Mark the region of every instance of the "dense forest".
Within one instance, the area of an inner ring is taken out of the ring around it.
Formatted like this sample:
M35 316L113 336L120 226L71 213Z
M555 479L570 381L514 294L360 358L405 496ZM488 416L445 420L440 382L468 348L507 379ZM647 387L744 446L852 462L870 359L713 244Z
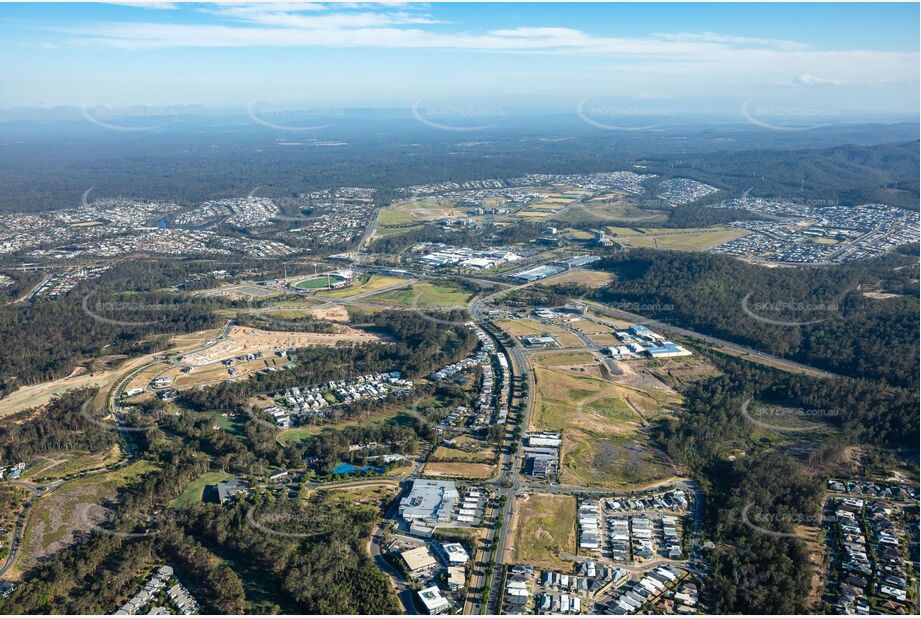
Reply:
M609 256L594 267L614 274L617 280L597 294L606 303L636 303L650 308L645 315L729 340L841 374L883 380L891 384L917 388L919 375L919 311L916 257L896 252L871 260L838 266L795 269L758 267L727 256L650 250L633 250ZM898 294L895 298L878 299L865 296L864 291L877 290Z
M0 361L0 395L24 385L65 377L80 363L89 363L90 372L121 359L163 349L167 343L166 333L192 332L218 326L222 323L212 312L221 305L215 301L168 291L168 286L180 285L190 276L217 268L214 263L170 260L134 260L118 263L96 280L87 281L61 297L29 303L0 305L0 340L4 343Z
M83 389L69 391L53 399L42 414L35 416L30 409L8 417L0 427L0 462L8 463L33 460L37 455L62 451L84 451L95 452L102 451L116 443L116 436L110 427L94 421L87 405L96 394L95 390Z
M388 614L398 609L385 575L376 568L366 550L367 539L380 516L380 505L337 502L333 509L322 493L288 499L288 490L259 492L229 508L201 503L176 511L165 507L188 483L205 472L221 470L256 479L279 466L301 466L306 447L298 445L283 447L275 440L276 431L250 420L239 437L215 428L212 421L189 414L161 416L158 425L132 435L139 457L153 464L154 468L119 489L113 498L103 503L109 513L97 526L110 532L90 531L82 534L78 542L52 554L26 573L21 584L8 599L0 600L0 613L108 613L136 593L154 565L167 563L200 604L204 613L293 613ZM20 435L28 442L19 448L27 449L41 426L50 443L65 448L91 448L103 445L72 439L72 409L82 398L75 396L53 406L20 431L3 435L3 448L18 448L10 442ZM406 440L410 449L419 435L413 427L392 426L374 430L373 438ZM328 436L320 441L336 452L347 447ZM154 401L144 412L154 412L165 404ZM356 427L345 439L364 438ZM115 440L115 432L110 430L107 440ZM52 412L64 418L45 418Z
M716 613L802 613L811 609L805 606L811 573L807 555L801 541L789 535L796 523L813 518L819 507L819 494L825 480L816 472L835 459L846 444L862 444L894 449L916 448L919 440L918 391L853 378L821 379L784 373L717 353L708 356L722 374L685 388L686 410L677 418L661 421L654 435L671 457L685 465L701 482L707 495L707 527L716 545L710 557L715 567L709 589L710 610ZM798 434L793 443L766 435L743 414L745 402L752 399L803 410L823 410L816 422L828 424L829 435ZM745 523L757 515L764 515L770 529L785 535L770 535Z
M492 129L477 132L475 141L426 127L403 109L401 114L378 118L347 114L347 120L315 132L300 148L278 142L279 133L259 126L246 118L170 117L162 130L134 133L130 141L115 132L101 130L82 120L0 124L0 138L10 146L0 151L0 165L6 172L0 185L0 210L35 211L78 206L82 192L94 186L99 195L173 201L186 206L200 201L245 195L258 185L261 195L274 198L295 197L311 191L340 186L364 186L379 189L382 198L395 187L436 182L515 177L530 173L580 173L628 169L641 162L649 173L695 178L736 194L753 186L753 194L858 203L874 200L917 208L918 179L917 124L859 125L839 124L801 133L763 130L745 123L702 125L698 119L646 133L601 132L580 121L576 115L509 117ZM343 147L325 148L313 140L342 140Z

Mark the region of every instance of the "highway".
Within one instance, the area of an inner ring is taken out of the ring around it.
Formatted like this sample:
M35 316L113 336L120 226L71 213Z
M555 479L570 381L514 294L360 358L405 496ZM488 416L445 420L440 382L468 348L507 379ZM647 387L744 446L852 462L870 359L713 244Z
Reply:
M593 301L583 301L594 310L597 314L642 324L663 332L671 332L687 338L692 339L712 345L724 352L753 362L782 370L790 373L803 374L823 378L842 377L840 375L794 361L769 354L747 346L685 328L672 325L656 319L650 318Z

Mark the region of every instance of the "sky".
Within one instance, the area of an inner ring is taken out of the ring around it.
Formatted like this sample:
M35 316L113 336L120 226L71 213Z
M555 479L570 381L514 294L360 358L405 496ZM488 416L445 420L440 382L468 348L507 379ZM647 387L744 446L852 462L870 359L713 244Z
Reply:
M740 108L769 119L787 114L808 117L860 114L919 114L919 7L917 3L889 4L822 3L818 4L572 4L538 3L471 4L275 3L74 3L70 4L0 4L0 108L70 105L94 107L196 105L244 109L256 105L326 108L438 106L447 113L476 115L509 108L562 108L576 105L596 115L675 113Z

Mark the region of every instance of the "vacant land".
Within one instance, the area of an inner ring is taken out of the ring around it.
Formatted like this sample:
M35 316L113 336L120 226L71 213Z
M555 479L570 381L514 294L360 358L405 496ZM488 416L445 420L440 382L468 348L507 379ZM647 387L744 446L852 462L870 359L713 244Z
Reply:
M334 334L301 332L267 331L250 327L234 326L226 338L204 349L182 357L180 361L182 365L198 367L217 362L240 355L259 351L269 355L276 351L293 349L313 345L322 345L333 346L341 342L363 343L381 340L377 335L344 327L343 332Z
M537 365L535 369L537 388L534 413L531 418L531 430L567 430L574 427L609 432L630 432L634 429L627 423L637 424L642 420L623 400L624 388L599 378L558 369L552 366Z
M238 284L225 284L218 287L193 291L189 294L193 296L198 296L220 298L227 300L260 300L283 295L283 292L264 287L254 282L246 282Z
M343 505L367 504L382 507L391 501L399 491L399 484L392 480L379 480L375 479L359 484L341 487L330 487L319 490L323 497L324 503L331 507Z
M31 480L48 479L57 479L90 470L98 469L118 462L121 458L121 449L117 444L105 451L93 453L87 452L62 452L39 457L36 463L25 470L22 478Z
M609 328L596 322L586 319L581 319L569 323L570 327L588 334L607 333L611 332Z
M485 442L470 436L459 436L451 441L453 446L439 445L429 458L429 462L457 462L480 463L493 463L496 457L495 448Z
M562 554L576 554L576 497L570 496L535 494L516 499L515 514L511 523L513 544L510 549L513 563L527 564L540 568L561 570L568 573L572 566L572 561L563 559Z
M544 211L525 210L523 211L519 211L515 216L526 219L541 219L546 218L552 214L552 212Z
M0 404L0 417L33 407L45 405L56 395L69 391L84 388L100 388L95 404L100 405L104 403L106 394L123 376L135 369L150 362L164 352L157 352L124 361L120 367L99 372L74 374L65 378L23 387L6 396ZM218 328L194 333L174 336L171 341L169 351L174 352L195 349L219 334Z
M628 437L579 431L573 431L566 434L563 452L560 479L561 483L594 487L623 488L636 488L661 483L671 478L675 472L659 451L637 434Z
M41 558L54 552L71 543L79 533L88 532L104 515L104 509L98 505L105 500L114 497L118 488L134 480L154 467L150 462L140 461L111 472L88 476L65 483L55 491L39 499L30 513L23 541L23 550L17 562L17 570L23 571L37 563Z
M466 217L465 213L457 208L454 200L446 198L430 198L392 204L379 212L378 225L383 227L402 226L409 224L455 218Z
M600 346L607 347L619 345L621 343L614 334L606 333L596 334L589 335L589 339L594 343Z
M496 325L505 331L511 336L518 337L547 334L553 336L563 347L572 347L581 345L581 340L575 335L563 329L553 325L547 324L531 319L519 319L517 320L497 320Z
M585 286L591 288L599 288L607 286L613 282L615 276L611 273L591 270L572 270L546 279L542 282L548 286L552 286L560 284L576 284Z
M427 476L433 476L453 478L462 478L485 479L494 475L496 471L497 466L489 464L467 463L436 462L426 463L422 473Z
M625 488L641 486L669 478L673 473L671 467L650 443L646 433L649 421L670 412L670 406L680 403L680 397L666 388L641 388L634 385L637 380L634 375L612 376L607 367L597 362L565 366L558 363L551 352L530 356L536 379L536 392L529 430L555 430L563 432L560 478L561 483L594 487ZM568 352L563 354L584 355L589 353ZM574 360L586 360L578 355Z
M180 367L172 367L161 373L159 375L173 379L172 387L179 389L210 385L224 381L231 377L227 367L218 361L207 365L196 366L191 373L183 373ZM250 361L237 361L234 366L234 377L244 377L250 373L273 367L281 368L288 362L288 358L281 358L274 355L270 355Z
M738 228L721 226L706 228L697 228L679 229L661 228L625 229L621 228L614 232L617 242L628 247L653 248L688 251L705 251L715 246L747 234L746 230Z
M717 376L720 372L713 366L698 356L648 361L646 365L650 372L667 384L679 390L690 384Z
M376 294L366 299L367 301L418 307L464 307L473 294L451 286L426 282L417 282L408 287Z
M596 199L581 203L560 217L561 221L576 224L600 224L617 222L627 224L654 224L666 222L668 216L666 212L659 210L642 209L625 201L619 197L609 197L605 199Z
M587 365L595 363L599 360L592 351L586 350L584 351L555 351L537 353L532 356L532 363L538 365L547 367L560 366L574 366Z

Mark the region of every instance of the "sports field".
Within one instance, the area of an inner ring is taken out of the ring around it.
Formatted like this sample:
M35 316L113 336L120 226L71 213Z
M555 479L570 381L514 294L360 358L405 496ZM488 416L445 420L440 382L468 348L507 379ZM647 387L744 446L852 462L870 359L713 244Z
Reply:
M305 279L297 282L292 286L298 289L308 290L315 289L323 289L338 281L342 280L337 277L330 277L328 280L327 277L316 277L314 278Z
M385 288L402 284L409 284L411 280L396 277L377 275L372 275L353 280L352 284L345 287L327 291L323 291L318 294L329 298L346 299L362 294L371 293Z

